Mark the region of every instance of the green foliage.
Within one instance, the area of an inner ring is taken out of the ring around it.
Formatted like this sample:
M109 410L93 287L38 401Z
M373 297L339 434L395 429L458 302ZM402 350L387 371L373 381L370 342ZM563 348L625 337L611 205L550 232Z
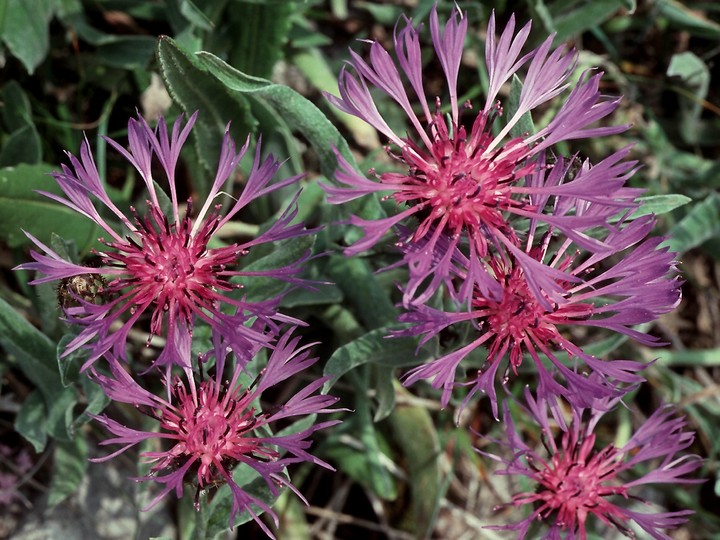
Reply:
M376 364L389 367L402 367L416 365L427 359L427 355L421 354L416 356L417 340L410 338L387 338L389 327L379 327L336 349L325 364L324 375L330 377L325 386L325 391L329 391L339 378L350 371L366 364Z
M209 172L216 167L221 148L222 136L230 120L230 131L236 141L244 141L250 132L254 131L256 124L249 114L249 106L242 97L230 95L227 88L209 75L207 69L192 55L180 48L175 41L168 37L163 37L158 44L158 57L163 77L171 95L188 115L202 110L193 130L198 159Z
M407 513L402 524L418 537L426 537L430 535L438 511L441 498L441 481L440 468L437 459L439 452L438 435L432 418L428 410L420 406L398 405L388 419L394 439L401 449L407 471L412 501L412 511Z
M690 32L692 35L712 39L716 39L720 38L720 23L701 16L686 3L675 0L658 0L656 8L660 16L666 19L669 24L676 28Z
M47 245L54 233L66 238L76 239L82 251L86 251L95 241L98 233L97 226L90 220L67 207L59 204L38 193L39 190L58 195L63 193L49 173L55 168L47 164L29 165L22 164L17 166L0 169L0 212L5 217L0 222L0 238L11 247L17 247L30 243L22 231L27 231Z
M319 155L322 173L329 177L334 173L336 166L336 159L330 146L336 146L347 159L353 161L348 149L347 143L326 116L311 102L287 86L276 84L264 79L245 74L229 65L210 53L202 52L197 54L199 62L226 88L240 95L249 95L265 101L289 122L295 132L303 135Z
M32 119L32 113L29 101L25 93L16 81L11 81L2 88L2 114L5 127L9 134L3 144L0 153L0 167L7 167L23 163L36 164L40 162L42 157L41 141Z
M219 488L209 504L204 517L207 521L199 520L201 525L196 528L192 538L196 540L213 540L221 533L228 529L228 521L230 514L232 502L232 495L229 487L226 485ZM269 505L273 504L277 497L273 494L265 481L249 466L242 464L233 471L233 480L245 491L252 496ZM252 515L247 511L241 513L235 518L234 525L236 527L253 519ZM255 512L261 510L256 508Z
M392 461L386 437L373 422L368 401L362 398L363 381L358 376L354 380L360 392L353 415L344 422L326 442L323 449L325 454L348 476L383 500L394 501L398 495L398 482L393 473L398 468Z
M39 390L47 406L52 407L64 390L55 365L55 346L48 337L41 333L4 300L0 299L0 344L6 352L14 357L14 363Z
M692 52L688 51L683 53L676 54L672 57L666 73L671 77L679 77L682 82L690 93L690 99L681 100L682 122L680 128L680 132L685 142L691 144L697 144L701 139L700 119L702 112L702 102L707 97L710 80L710 70L701 59Z
M282 46L286 43L291 24L291 18L297 10L297 4L293 2L263 3L236 1L229 4L228 23L228 28L238 28L240 32L232 32L232 38L230 44L229 64L243 72L264 78L269 78L272 74L273 65L282 58Z
M243 270L255 273L292 263L307 252L314 253L302 277L317 282L312 288L294 287L256 275L234 280L245 286L236 293L254 301L289 290L281 305L289 314L310 322L302 337L319 341L317 372L328 377L323 390L342 397L341 424L318 436L311 451L337 468L336 477L360 487L354 497L368 493L388 524L418 538L436 536L439 512L456 517L461 508L454 506L470 471L480 494L465 522L482 524L497 502L489 461L472 451L479 439L433 406L439 395L430 385L414 384L411 394L398 383L398 374L437 356L445 336L418 349L418 339L386 337L400 327L397 286L406 278L402 271L375 273L397 258L391 247L359 257L345 257L341 249L359 238L360 232L346 223L350 213L368 219L382 218L396 203L369 196L340 207L329 207L319 183L333 183L337 165L334 146L361 172L389 170L375 129L328 106L320 92L337 93L337 76L348 47L365 51L355 38L391 41L394 22L401 13L423 21L434 2L421 0L411 13L401 6L372 2L320 2L241 0L146 2L138 1L0 0L0 37L6 62L0 87L0 229L6 270L26 259L30 244L22 228L70 259L86 262L100 232L91 221L35 192L61 193L49 173L67 161L61 150L77 153L84 133L96 149L95 160L112 197L123 208L146 197L136 181L105 152L104 133L124 142L126 119L133 114L154 70L158 70L174 103L164 116L200 111L190 149L181 156L183 195L202 197L212 180L226 126L237 143L262 137L264 154L287 160L279 176L306 173L297 217L322 231L248 253ZM697 341L699 319L717 333L715 269L720 251L720 126L716 72L720 9L710 2L610 0L500 0L487 4L459 2L479 31L469 36L461 71L473 74L460 82L459 95L476 105L484 101L483 30L491 7L502 22L515 10L519 22L534 18L532 41L538 43L556 31L555 42L573 44L584 54L572 81L588 66L603 63L603 93L627 96L612 122L634 124L629 132L591 142L579 151L593 160L630 143L642 168L632 181L647 191L629 220L652 213L659 216L656 234L670 236L665 245L678 252L687 281L679 314L643 328L673 342L671 347L648 349L634 344L626 336L588 333L586 352L601 358L618 357L656 360L648 369L642 410L661 401L681 403L699 434L692 449L708 458L707 470L718 469L720 411L710 385L720 362L717 340ZM110 404L107 396L80 368L86 357L81 351L59 358L74 335L58 318L55 284L27 287L27 273L7 273L0 295L0 371L3 375L3 399L17 402L12 427L37 451L51 452L49 504L61 504L82 482L98 435L88 422ZM183 539L215 539L227 529L232 497L227 485L200 495L200 513L193 506L194 486L187 486L179 510ZM285 512L279 537L311 534L312 521L286 488L276 496L249 466L237 466L233 478L248 493ZM705 507L707 494L674 486L651 489L652 498L672 506L695 508L700 518L680 533L718 535L720 523ZM258 234L277 219L277 209L295 194L288 189L227 225L218 244ZM501 428L477 400L466 411L473 428L492 438ZM523 115L510 134L533 133L557 112L550 104L539 116ZM502 93L505 120L513 117L522 89L521 78L515 75ZM207 326L195 328L193 355L207 351L211 344ZM330 477L312 478L305 469L291 469L284 478L322 486ZM627 413L617 418L617 441L626 439L631 428ZM135 421L136 409L114 405L110 415ZM261 359L249 365L242 382L249 385L264 365ZM229 204L243 180L240 172L219 203ZM481 350L467 362L469 379L485 358ZM692 262L698 261L711 277L700 286ZM240 534L252 515L246 511L235 520ZM17 395L5 392L6 378L19 381ZM427 80L443 100L444 80ZM383 114L394 107L378 92L378 104ZM330 511L353 513L354 499ZM523 362L519 377L531 377L532 362ZM425 46L422 58L434 63L434 50ZM478 529L467 534L491 538L494 532ZM571 154L578 150L571 144L557 152ZM440 3L440 12L450 12L454 5ZM302 427L291 423L280 434ZM627 406L638 408L634 394Z
M656 195L637 198L641 205L630 217L637 218L642 216L651 214L660 215L670 212L691 202L691 198L680 194L671 194L667 195Z
M588 2L581 0L564 0L553 2L546 2L542 0L527 0L529 6L546 27L547 31L556 33L555 43L560 43L565 41L570 37L601 24L623 8L634 11L636 7L636 0L599 0Z
M12 54L20 60L29 73L33 73L48 53L49 45L48 25L54 11L56 2L52 0L6 0L0 4L0 37Z
M41 392L38 389L27 396L22 404L15 421L14 428L27 441L32 445L36 453L41 452L46 446L48 437L47 428L47 418L45 401Z
M88 448L86 439L83 435L75 436L73 441L61 442L57 445L54 454L53 475L48 496L48 505L52 507L56 506L77 490L85 475L88 464Z
M377 278L366 261L356 258L348 258L337 255L330 257L327 271L330 278L343 292L346 301L356 308L358 317L369 329L376 328L394 321L397 313L390 300L380 286Z
M284 267L292 264L309 253L314 245L315 238L312 234L302 237L290 239L279 244L276 249L267 255L246 265L242 270L246 275L232 280L242 285L239 293L249 301L256 302L281 293L289 286L276 279L267 278L260 276L254 276L252 274Z
M683 253L700 245L706 241L720 236L720 195L713 193L693 207L683 219L670 230L667 243L673 251Z
M517 75L513 75L511 84L510 93L508 98L507 117L512 118L517 111L522 90L522 83ZM510 131L511 136L515 137L519 137L525 134L531 134L535 133L535 128L531 113L526 111Z

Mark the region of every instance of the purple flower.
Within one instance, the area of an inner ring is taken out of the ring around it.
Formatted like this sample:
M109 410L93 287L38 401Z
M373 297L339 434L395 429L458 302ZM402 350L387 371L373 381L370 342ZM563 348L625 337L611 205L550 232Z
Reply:
M446 311L423 305L413 305L399 319L413 326L394 333L398 335L423 335L423 344L447 328L468 321L472 326L470 343L439 358L412 370L406 375L405 384L409 385L421 379L431 379L434 387L443 389L442 402L446 406L455 385L456 371L464 358L474 350L484 346L487 351L486 358L476 377L465 385L472 386L465 403L481 390L489 395L496 418L498 411L495 384L499 371L506 382L511 372L516 375L525 358L530 357L538 374L538 395L553 402L554 396L561 395L578 406L589 406L594 399L622 395L625 391L620 386L644 381L637 373L645 367L643 363L626 360L602 360L587 353L562 330L569 326L588 326L601 328L624 334L645 345L658 345L656 339L631 327L655 320L659 315L670 311L679 304L681 282L675 274L674 254L660 245L664 238L645 238L654 225L654 217L644 216L631 221L622 220L609 227L602 241L613 249L582 255L572 239L560 235L555 239L552 226L539 235L539 220L531 220L525 249L514 248L496 252L487 261L488 272L501 289L497 298L485 294L475 286L469 306L455 311ZM573 215L582 220L583 212L596 213L595 204L581 206L568 204L565 208L556 207L554 212L561 214L571 208ZM598 375L590 379L577 371L579 362ZM461 271L457 276L462 288L468 285L464 275ZM547 358L553 366L549 371L542 359ZM564 386L555 379L558 374L565 382ZM468 267L473 261L465 260L462 264Z
M218 201L223 187L229 182L231 190L236 168L248 149L249 138L239 151L226 130L217 171L208 196L194 218L192 199L182 212L178 200L175 173L181 149L190 133L196 118L195 112L184 126L181 118L174 123L171 134L162 118L154 132L141 117L128 123L129 151L110 139L106 139L137 171L147 187L147 210L142 216L131 206L132 218L127 217L110 198L100 178L87 141L81 145L80 159L68 153L72 167L65 166L53 175L66 196L42 193L94 221L110 239L99 239L107 248L98 254L102 264L97 267L72 264L27 232L28 236L44 253L30 251L35 262L19 265L17 269L35 270L43 275L30 282L36 284L57 280L89 281L103 301L90 301L73 281L68 294L72 296L65 309L67 320L82 327L82 332L68 344L63 356L83 346L91 349L85 368L108 351L125 359L128 334L144 315L149 315L149 344L153 336L162 336L167 342L155 364L190 366L190 344L193 327L199 319L224 335L234 352L249 359L259 347L269 344L283 322L297 322L276 312L280 297L272 297L260 302L251 302L233 292L242 287L233 278L240 276L265 276L295 283L306 256L284 267L265 271L245 272L236 268L238 260L255 246L307 234L302 224L292 224L297 212L294 202L283 212L272 226L252 239L224 246L210 242L217 232L251 202L271 192L296 182L297 176L270 184L280 165L271 155L262 161L258 144L251 170L240 193L224 214ZM155 185L153 159L158 161L169 185L171 214L164 214L162 201L165 196ZM124 231L120 232L101 215L101 210L120 221ZM255 318L257 322L250 328L245 323Z
M674 408L667 406L658 408L621 447L599 445L594 430L606 412L619 402L619 398L604 401L589 409L573 407L569 424L558 426L552 421L547 402L541 398L535 399L526 389L526 407L521 407L528 418L527 426L540 426L540 433L525 438L516 430L506 401L503 406L505 440L489 439L507 448L511 457L505 458L481 451L483 455L501 462L506 467L495 474L524 477L536 484L527 491L515 494L510 505L527 508L529 515L517 524L487 527L492 529L517 531L519 540L525 538L532 524L539 520L546 523L549 529L542 539L587 539L586 526L591 516L633 538L635 534L630 527L631 521L655 539L671 540L661 531L684 523L691 510L651 513L639 512L626 507L621 502L630 499L644 502L637 489L650 484L687 484L703 481L686 477L702 465L702 459L695 455L678 455L692 444L695 434L685 431L687 420L674 416ZM540 437L542 448L535 443Z
M227 483L233 496L230 521L232 527L237 513L247 511L268 535L273 537L266 525L257 516L264 511L272 516L277 527L278 519L270 507L235 483L232 472L238 466L250 467L263 479L274 496L278 496L280 486L287 486L302 498L284 474L285 468L291 463L308 462L331 469L330 465L309 454L310 438L315 431L334 425L338 421L325 421L300 430L286 429L274 435L269 428L277 423L335 411L329 407L337 401L335 397L315 394L327 379L322 378L308 384L284 403L261 407L258 401L265 391L297 374L313 364L317 359L309 356L308 345L298 347L299 337L292 338L289 330L279 338L265 367L254 381L243 386L240 382L248 373L240 364L236 365L229 380L223 378L226 362L227 346L221 338L215 338L215 376L197 381L191 370L186 370L186 383L177 376L169 388L167 401L140 387L116 360L110 359L112 376L103 375L92 369L93 376L112 400L131 404L160 423L160 432L141 431L127 427L104 415L95 418L115 436L100 444L123 444L122 448L105 457L93 459L98 462L106 461L147 439L158 439L166 443L165 450L142 452L141 457L152 464L149 474L140 480L158 483L163 487L146 509L150 508L171 492L182 498L185 483L196 485L196 508L199 508L199 491ZM209 355L200 362L207 362Z
M620 99L603 96L599 91L600 74L584 73L576 84L568 80L576 65L576 54L563 48L551 49L552 35L538 48L520 57L530 30L530 22L516 34L514 17L496 40L494 14L490 19L485 53L490 85L485 102L469 128L462 122L457 93L457 81L468 21L459 10L453 14L442 30L435 7L430 15L430 33L447 85L450 111L447 117L441 110L440 98L435 98L435 112L431 111L424 88L419 29L408 18L394 36L395 61L377 41L371 44L368 61L351 51L354 76L344 68L339 77L339 97L327 96L336 107L369 123L389 139L388 153L401 167L402 171L379 174L368 180L340 156L336 179L342 186L325 186L330 203L343 203L368 194L384 192L399 205L396 215L372 221L353 216L350 222L364 229L365 236L345 251L352 255L374 246L393 226L415 220L400 238L400 244L411 244L403 253L411 274L404 300L427 299L450 270L454 253L459 247L468 258L484 258L496 246L517 247L523 235L514 223L538 212L537 201L573 192L578 199L615 201L616 209L634 204L621 189L622 184L632 173L633 164L611 164L615 169L608 175L596 175L593 182L564 177L565 183L529 184L534 173L546 167L545 152L560 141L609 135L624 131L628 126L588 127L614 111ZM555 98L570 86L575 85L552 120L533 134L511 135L525 114ZM390 128L375 105L370 91L373 85L401 106L415 130L405 138ZM498 98L500 89L526 65L527 69L515 114L493 134L503 109ZM466 276L484 290L491 291L492 283L481 265L476 265ZM569 229L579 225L572 215L555 220L554 226ZM586 216L584 226L601 226L605 220L600 216ZM423 248L413 249L412 245L421 243ZM468 101L462 108L472 108Z

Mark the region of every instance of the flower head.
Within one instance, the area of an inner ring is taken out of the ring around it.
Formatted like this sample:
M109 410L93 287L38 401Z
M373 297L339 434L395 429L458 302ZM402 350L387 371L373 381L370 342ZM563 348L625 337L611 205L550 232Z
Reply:
M238 150L226 130L216 175L207 198L195 215L191 198L183 212L178 200L175 172L181 149L190 133L196 118L195 112L184 125L181 117L174 123L171 134L162 118L154 132L141 117L128 123L129 151L111 139L106 139L137 171L144 182L148 195L146 212L142 214L130 207L132 218L125 215L110 198L101 180L86 140L81 146L80 159L69 153L71 167L65 165L53 175L66 196L42 193L94 221L108 236L99 240L107 247L98 254L101 264L96 267L73 264L29 234L30 239L45 253L30 252L35 262L20 265L18 269L36 270L41 274L32 283L83 278L99 287L100 298L91 298L72 288L67 291L68 301L63 303L68 321L84 328L68 345L64 356L84 345L90 348L90 355L85 367L110 350L118 357L125 358L128 334L142 316L149 315L149 343L153 336L161 336L168 341L156 364L189 366L191 333L197 319L203 320L225 336L236 354L251 357L258 346L268 345L279 329L278 323L293 321L277 312L279 296L259 302L249 302L236 291L242 287L233 279L239 276L261 275L297 283L304 257L286 267L246 273L237 268L238 260L254 246L307 234L302 224L292 224L297 211L292 204L270 228L251 239L227 245L212 245L214 235L253 200L299 180L296 176L270 184L280 165L271 155L262 161L258 144L251 170L240 194L224 213L216 200L225 184L232 181L235 170L248 149L250 139ZM170 186L169 216L164 210L163 197L167 198L156 186L152 164L156 158ZM100 213L103 206L109 215L119 221L124 231L120 232ZM256 318L257 322L250 328L245 323Z
M668 483L672 484L701 482L686 477L702 465L701 457L694 455L678 456L693 443L694 434L686 431L686 419L675 417L673 408L666 406L657 409L621 447L598 444L595 428L609 409L618 402L618 398L596 403L590 409L573 407L569 425L553 426L546 401L541 398L536 399L526 390L526 407L521 408L528 416L528 425L540 426L542 447L538 449L516 430L508 405L504 404L503 416L506 438L501 441L491 439L508 449L511 457L506 459L486 452L480 453L503 463L506 467L496 474L525 477L536 484L535 490L514 494L511 505L529 507L529 516L518 523L488 528L517 531L519 540L525 538L532 524L540 519L550 528L542 538L586 539L588 519L592 516L632 538L636 537L629 524L633 522L655 539L670 540L662 531L685 522L692 511L649 513L639 512L626 507L621 502L630 499L643 501L636 489L650 484Z
M476 377L466 384L473 386L464 402L480 391L487 393L491 399L494 415L498 414L495 384L500 372L505 383L512 372L515 376L526 357L530 358L538 374L538 395L553 402L555 396L561 395L578 406L589 406L595 399L621 395L626 391L619 386L641 382L642 363L628 360L601 360L587 353L564 331L564 327L585 326L607 329L627 335L646 345L657 345L657 339L636 330L632 326L653 321L661 314L671 311L680 301L680 280L675 274L674 254L661 245L662 237L646 238L655 223L650 215L628 221L622 219L608 228L602 243L612 246L611 250L582 254L571 238L556 234L552 226L539 235L539 220L530 220L530 229L524 249L510 248L493 254L487 261L487 271L501 289L497 297L488 296L475 285L468 307L454 311L446 311L423 305L413 305L399 319L414 325L395 334L400 335L423 335L422 344L447 328L467 321L471 323L474 338L463 347L410 371L406 376L405 385L421 379L433 379L433 387L443 388L442 403L447 404L454 387L457 368L466 356L481 346L487 349L486 358ZM584 212L597 213L594 204L557 206L554 211L559 214L572 207L572 213L581 219ZM598 376L590 378L578 372L578 363L583 364ZM458 268L471 266L472 261L459 259ZM468 284L462 271L458 278L461 288ZM553 367L548 371L543 359L548 359ZM565 383L556 380L558 373ZM565 362L559 352L567 356Z
M457 81L468 21L459 11L454 13L442 29L435 7L430 16L430 35L447 84L450 112L447 116L441 111L441 98L435 98L432 112L424 89L419 29L408 19L394 35L395 60L377 41L371 44L368 61L351 51L354 75L344 69L339 76L339 97L327 96L336 107L365 121L389 138L389 156L401 165L401 171L378 174L371 180L359 174L340 156L336 179L343 186L325 186L330 202L342 203L370 193L386 192L399 204L397 214L375 221L353 217L350 222L364 229L365 237L346 250L349 255L368 249L396 225L414 219L400 239L400 245L411 244L403 253L411 274L405 301L429 298L438 284L437 273L447 275L457 248L470 257L485 258L493 247L518 245L521 233L513 221L538 213L537 201L572 191L585 201L600 198L615 202L616 207L635 204L619 191L633 164L626 166L623 175L598 176L592 185L567 179L563 187L559 182L530 185L531 175L546 167L545 152L559 141L600 136L621 132L628 126L588 127L613 111L620 100L599 94L600 74L585 73L560 107L553 120L533 134L515 132L523 116L567 90L576 62L576 54L563 48L552 49L553 35L535 50L520 56L530 30L529 23L516 34L514 17L496 40L494 14L490 19L485 53L489 79L487 98L468 128L461 120L461 108L458 101ZM373 85L401 106L415 131L405 138L394 131L381 116L370 94ZM500 88L527 65L515 114L494 134L503 109L498 98ZM467 275L484 290L492 292L492 283L480 265ZM570 228L578 223L569 215L555 225ZM593 225L603 225L603 216L592 216ZM422 112L418 117L414 111L417 103ZM423 249L413 249L412 244L422 243ZM588 215L583 226L590 226ZM472 109L468 101L462 108Z
M168 389L169 399L161 398L140 387L116 361L110 361L112 376L107 376L93 371L93 376L112 400L132 404L159 422L160 432L140 431L127 427L104 415L95 418L116 436L101 443L125 445L111 454L93 461L105 461L148 439L159 439L168 445L162 451L143 452L142 457L152 465L150 473L140 480L156 482L164 487L148 506L152 507L173 490L180 499L186 484L196 485L196 507L200 491L225 484L231 489L233 498L230 521L232 527L237 513L247 511L271 537L269 530L258 518L258 509L273 516L277 526L277 517L268 505L244 490L233 478L233 470L239 466L250 467L263 479L272 493L277 496L283 484L298 493L283 474L288 464L306 461L329 468L328 464L308 453L311 434L338 422L328 421L300 430L285 429L281 434L274 434L268 429L279 421L332 412L329 407L338 400L334 396L314 395L324 384L325 379L319 379L309 384L283 404L263 406L258 401L265 391L312 365L317 360L309 356L308 345L298 347L299 339L286 332L278 340L266 366L252 383L243 385L239 382L248 374L240 364L235 367L229 380L224 379L227 349L224 340L215 338L215 376L198 381L192 371L186 370L186 382L176 377Z

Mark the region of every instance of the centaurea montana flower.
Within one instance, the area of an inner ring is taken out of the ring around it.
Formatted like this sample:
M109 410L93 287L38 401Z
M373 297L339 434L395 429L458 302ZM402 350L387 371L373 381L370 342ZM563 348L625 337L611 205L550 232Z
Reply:
M673 528L685 522L692 510L668 512L641 512L628 507L627 502L633 500L648 504L637 492L645 486L656 484L688 484L703 481L686 477L702 465L702 459L696 455L680 455L693 443L694 433L686 431L687 420L676 416L672 406L663 406L655 410L621 447L598 445L596 430L604 415L618 403L619 398L606 399L588 408L572 408L569 422L558 425L545 400L533 397L526 388L526 406L520 406L528 420L527 425L540 427L541 448L536 445L537 436L524 437L516 428L507 402L503 403L503 421L505 436L502 440L482 437L507 449L509 458L483 451L479 453L506 465L495 474L527 478L536 485L532 490L515 494L508 506L527 507L530 515L517 523L487 527L498 530L511 530L517 532L519 540L525 539L534 523L543 522L549 527L542 539L586 540L588 520L591 516L631 538L636 538L631 521L656 540L671 540L662 530ZM539 531L532 531L532 538L539 538Z
M339 97L327 97L338 108L369 123L389 139L388 154L407 170L377 174L373 180L363 177L338 153L339 169L335 179L343 186L325 186L330 203L344 203L368 194L387 192L398 204L398 213L384 219L366 220L353 215L351 223L362 228L366 236L345 250L350 255L369 249L396 225L416 220L400 238L400 245L422 243L423 249L404 249L404 262L409 266L410 278L405 291L405 302L427 300L448 273L455 252L459 247L468 258L485 258L494 246L514 247L521 241L514 222L538 211L530 195L560 196L557 184L537 185L528 191L528 177L545 166L544 153L558 142L620 133L628 126L590 127L615 109L620 99L601 95L599 88L601 73L584 73L548 124L532 134L510 135L524 116L554 98L571 86L570 78L576 65L576 53L561 47L551 50L554 36L550 36L536 49L520 57L530 31L530 22L516 34L513 16L499 38L495 39L495 14L490 17L485 54L490 86L484 104L469 129L462 124L457 92L457 82L468 22L462 13L455 12L442 30L435 7L429 17L432 42L446 79L450 112L447 118L440 110L440 98L436 99L435 113L431 111L423 85L420 31L409 19L393 36L397 63L377 41L371 44L368 62L352 51L350 64L358 77L343 69L339 77ZM403 108L415 131L406 137L397 134L381 116L370 93L374 85ZM516 111L496 135L492 129L502 110L498 97L501 87L527 65ZM600 197L630 206L635 203L617 195L616 177L598 177L595 184L584 184L585 191L577 189L578 197L590 200ZM481 265L475 265L467 277L487 295L496 295L499 289ZM576 217L567 216L554 222L555 227L570 231L578 225ZM584 239L587 248L604 248L589 236ZM603 226L602 216L594 216L594 226ZM415 112L416 103L422 110L419 119ZM565 179L572 190L575 181Z
M239 150L226 129L215 178L205 201L196 216L192 215L192 199L182 213L178 198L175 173L181 150L194 125L197 112L183 125L182 117L175 122L170 133L164 120L160 120L154 132L142 117L128 122L129 151L110 138L105 138L140 174L148 193L147 210L143 216L131 207L132 218L127 217L110 198L101 180L87 141L82 144L79 159L68 152L71 167L65 165L53 175L66 197L42 192L46 196L91 219L109 236L110 240L99 239L107 248L98 254L102 264L96 267L75 264L66 260L30 234L25 233L44 253L30 251L35 262L19 265L18 269L34 270L43 275L30 282L36 284L81 276L94 282L105 301L90 301L75 293L65 311L68 322L82 326L82 331L68 344L63 356L81 347L89 348L88 366L108 351L125 359L128 333L144 314L150 314L148 346L153 336L162 336L167 342L156 362L157 366L190 365L190 341L196 319L202 320L224 335L236 354L251 357L257 349L270 343L284 322L298 322L277 312L280 296L252 302L232 291L242 287L233 278L244 276L265 276L295 283L309 254L285 267L262 271L247 272L237 268L238 260L253 247L307 234L302 224L291 223L298 212L294 201L269 228L251 239L219 247L210 247L214 234L254 200L298 181L297 176L271 183L280 165L271 155L262 160L258 143L251 169L240 194L223 214L222 205L215 203L223 187L234 182L234 173L249 147L250 138ZM153 175L153 159L158 161L169 185L171 214L167 216L163 210L163 196ZM119 221L125 232L119 232L102 214L104 210ZM251 328L245 324L254 320Z
M227 483L232 492L230 523L232 527L239 512L248 512L268 535L273 537L266 525L258 519L259 513L267 512L278 525L277 517L268 504L250 494L235 482L232 471L237 467L250 467L263 479L274 496L278 496L280 487L285 486L303 498L283 473L290 463L308 462L331 469L330 465L310 454L311 436L316 431L334 425L340 421L325 421L295 431L290 427L274 435L269 429L281 421L298 420L311 415L335 412L330 408L338 399L332 396L316 394L328 378L319 378L302 388L283 404L261 404L263 392L299 373L316 362L307 349L313 344L299 346L299 338L286 331L277 341L266 365L252 383L241 384L250 377L242 363L236 363L229 380L224 378L227 350L226 341L214 335L214 350L200 361L201 366L215 356L215 374L211 377L198 380L191 370L185 370L186 382L177 377L169 385L169 399L160 398L144 389L108 354L112 376L103 375L92 368L92 376L113 401L132 404L145 414L157 420L161 426L158 432L137 430L123 425L105 415L94 417L115 436L104 441L100 445L123 444L122 448L105 457L92 459L103 463L143 441L156 439L168 445L164 450L143 452L140 457L152 465L149 474L140 479L162 485L161 491L145 508L150 509L171 492L182 498L185 483L196 486L195 505L199 508L199 492Z
M530 357L538 374L538 395L553 402L553 396L561 395L579 406L588 406L594 399L621 395L626 391L620 386L644 381L638 373L645 364L627 360L602 360L587 353L561 330L566 326L591 326L624 334L645 345L658 345L656 338L638 331L632 326L653 321L676 307L681 297L681 281L675 271L675 254L660 244L665 240L661 237L646 238L654 225L654 216L647 215L632 219L624 215L617 223L608 224L603 242L613 249L584 255L571 239L556 233L551 226L540 230L541 219L529 221L530 227L522 253L531 264L520 265L519 248L507 249L493 254L486 263L489 272L502 289L498 299L486 296L475 286L468 306L449 311L419 304L411 306L399 319L413 326L396 332L399 336L422 335L421 345L449 327L468 321L472 326L470 342L458 349L407 372L404 384L409 385L421 379L431 379L434 387L443 389L442 404L448 403L454 387L459 384L472 386L465 403L480 390L490 397L494 414L498 414L495 384L500 372L505 383L512 372L516 376L526 354ZM455 383L456 371L465 357L480 346L487 349L486 359L475 377L466 383ZM564 198L565 206L556 205L554 213L558 215L570 212L581 218L585 214L602 213L604 204L571 202ZM598 376L590 379L578 372L578 364L583 364ZM457 276L462 288L468 285L462 270ZM458 268L471 265L471 260L461 260L458 256ZM549 371L542 359L546 357L553 366ZM558 374L565 381L564 385L555 380ZM567 358L564 362L558 351L562 351Z

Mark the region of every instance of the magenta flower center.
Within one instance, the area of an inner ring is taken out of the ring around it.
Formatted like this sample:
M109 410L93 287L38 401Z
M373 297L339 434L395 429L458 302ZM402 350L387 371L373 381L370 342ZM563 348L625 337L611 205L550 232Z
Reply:
M244 254L232 246L209 250L206 245L217 227L218 219L217 213L210 215L196 232L192 232L192 220L186 215L178 225L169 223L167 218L158 207L149 204L149 215L143 218L136 216L137 230L127 243L106 243L116 251L103 253L104 263L124 268L125 275L108 283L108 292L121 294L140 311L154 305L151 323L151 335L161 334L163 317L167 312L172 321L182 318L191 323L192 315L199 310L213 310L214 301L218 299L217 291L226 291L237 287L226 280L225 268L235 263L238 256Z
M561 305L544 297L545 305L541 304L530 289L522 269L518 267L508 269L504 263L498 259L492 259L489 263L497 276L502 276L503 294L499 301L476 294L473 300L477 326L484 326L486 335L492 336L489 346L488 358L497 358L509 351L510 357L510 365L515 373L522 362L523 349L533 350L534 346L549 347L564 341L556 325L589 318L595 310L591 304L570 302Z
M545 311L537 302L529 290L526 282L519 271L506 276L504 294L501 300L497 302L482 298L476 299L475 306L487 306L487 322L489 330L504 340L511 339L515 342L520 342L528 330L535 330L546 339L552 338L554 328L545 324L540 329L540 323L544 316Z
M543 503L539 511L544 518L557 511L557 523L561 528L575 530L579 525L582 529L588 515L593 514L609 518L618 513L616 507L608 502L605 498L614 495L627 496L627 488L620 485L609 485L617 475L618 451L613 446L609 446L598 452L594 452L595 435L590 435L580 443L573 444L572 438L567 433L563 435L563 447L555 453L550 462L536 475L539 485L536 494L521 494L519 498L528 497Z
M474 297L473 304L477 311L479 322L486 325L488 335L494 336L489 345L488 358L502 357L509 349L510 355L510 365L515 373L522 362L523 343L531 334L544 342L549 342L558 336L558 332L554 325L547 322L545 318L545 311L538 304L528 289L525 281L516 275L508 275L506 279L504 293L502 299L498 301L479 296Z
M263 439L255 436L253 430L262 419L249 404L248 394L238 389L224 395L214 380L207 380L198 387L195 395L189 394L182 384L177 384L172 390L178 401L177 410L166 409L161 417L162 427L176 443L160 463L154 465L153 470L162 470L174 461L185 463L189 460L196 466L199 485L203 487L227 478L228 470L247 457L270 461L280 456L276 451L263 445Z
M398 203L409 203L416 206L421 222L412 240L422 239L433 226L451 235L467 234L474 242L480 256L487 255L486 233L494 230L512 235L505 214L509 209L526 207L528 203L514 196L513 182L533 170L531 165L523 165L528 149L519 137L488 154L484 152L493 139L490 127L496 115L479 114L476 119L469 140L464 126L455 126L452 135L441 113L437 111L432 129L433 144L430 150L423 149L408 140L401 157L396 157L409 167L409 174L386 173L380 176L382 182L393 185L397 190L393 196Z

